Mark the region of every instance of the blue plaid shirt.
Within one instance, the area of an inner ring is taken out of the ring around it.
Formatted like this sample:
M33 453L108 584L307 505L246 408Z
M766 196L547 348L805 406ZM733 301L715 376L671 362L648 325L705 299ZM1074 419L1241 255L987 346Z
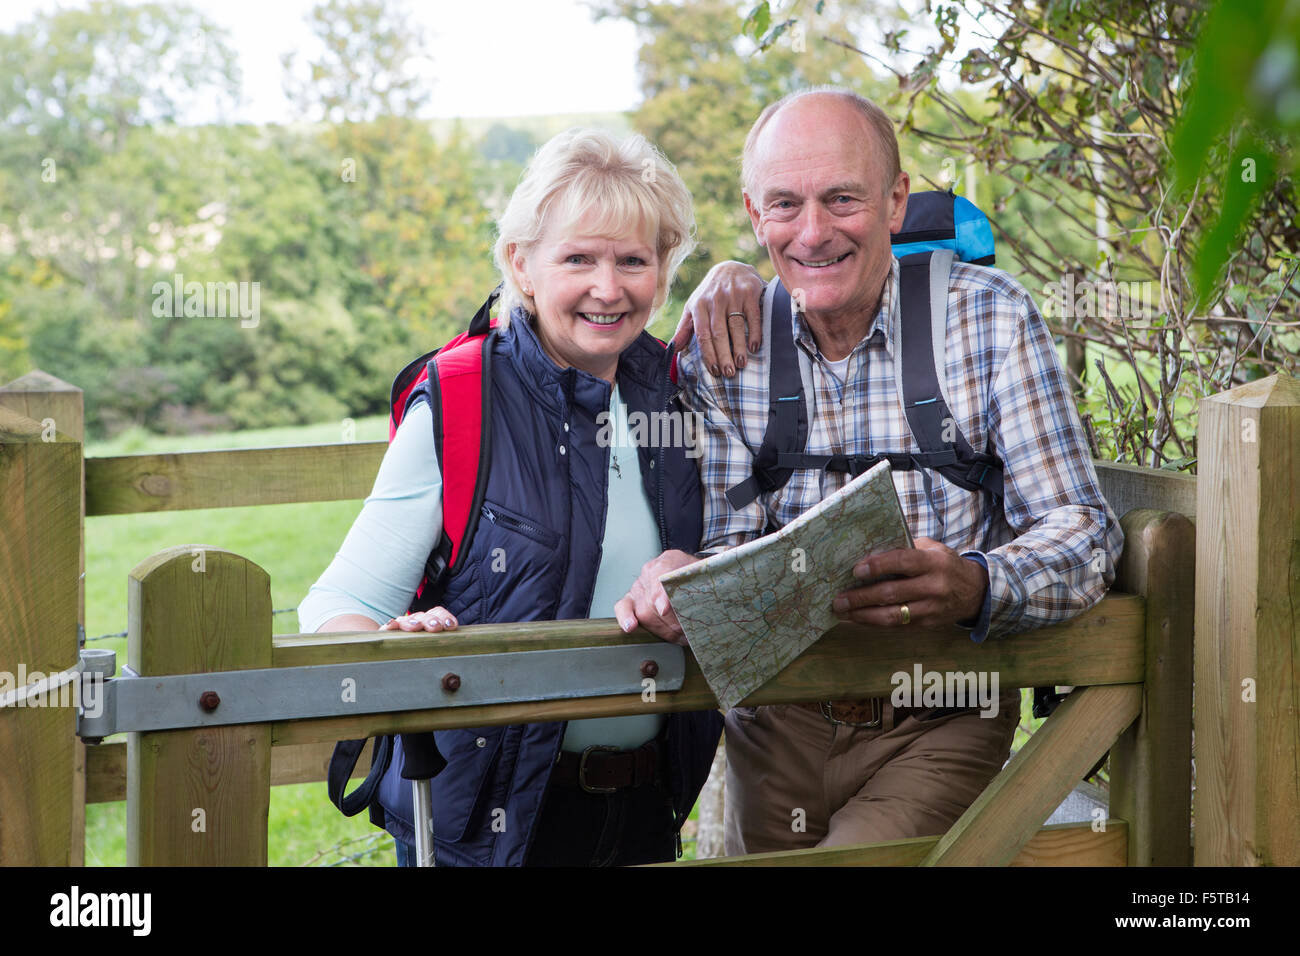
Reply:
M911 535L931 537L986 567L990 584L979 620L968 623L976 641L1064 621L1096 603L1111 584L1123 542L1121 527L1101 493L1088 447L1051 334L1026 290L1001 270L954 262L949 285L946 368L939 370L951 412L974 450L991 449L1004 463L1004 497L1000 507L982 492L965 491L929 470L894 471L893 479ZM730 508L725 491L750 476L768 422L769 343L767 339L733 379L712 376L701 361L697 340L680 356L679 375L688 405L702 416L702 475L705 503L703 549L715 552L759 537L770 524L778 528L846 484L848 474L797 469L786 485L738 511ZM863 455L921 450L913 438L896 388L893 357L899 338L899 266L896 258L868 334L852 351L842 383L820 351L801 313L790 315L802 369L809 417L808 453Z

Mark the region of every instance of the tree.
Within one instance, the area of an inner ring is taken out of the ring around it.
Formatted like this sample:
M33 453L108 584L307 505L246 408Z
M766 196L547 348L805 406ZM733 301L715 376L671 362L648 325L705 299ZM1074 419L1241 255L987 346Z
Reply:
M183 139L159 142L147 126L191 114L196 104L215 105L214 119L238 97L238 69L226 35L189 6L96 1L84 8L41 13L0 37L0 359L10 366L32 360L87 388L87 424L94 427L104 392L120 379L121 359L141 354L142 319L148 312L148 297L140 286L139 263L185 252L193 237L173 226L196 221L206 156L186 153Z
M892 103L902 115L901 129L974 159L1013 183L1014 194L1032 194L1050 210L1050 218L997 215L1016 195L998 198L990 212L1001 238L1027 267L1030 290L1062 290L1089 281L1091 299L1056 296L1059 307L1047 313L1063 336L1101 356L1126 366L1134 385L1117 387L1099 362L1104 389L1095 443L1122 458L1153 465L1189 466L1195 460L1195 399L1278 369L1295 369L1300 351L1300 303L1285 294L1294 275L1293 253L1300 243L1300 198L1292 179L1260 179L1254 189L1254 215L1226 270L1206 295L1197 296L1192 265L1199 236L1241 186L1242 166L1224 167L1230 149L1223 148L1189 189L1175 189L1169 170L1176 126L1196 64L1194 40L1206 25L1206 0L1035 2L1011 5L989 0L976 4L930 3L935 36L925 48L911 49L913 26L902 19L885 32L885 55L855 47L857 53L893 72L898 84ZM1126 279L1156 288L1151 315L1114 306ZM1053 242L1044 225L1064 223L1095 252L1087 257ZM983 103L975 108L946 78L956 74L962 90L983 93ZM798 2L782 16L800 22L808 13ZM926 122L924 109L941 108L943 123ZM1234 32L1220 22L1220 36Z
M398 0L327 0L313 8L307 18L321 47L316 58L307 60L307 76L297 71L298 53L288 53L281 57L285 72L285 92L306 118L333 122L356 123L387 116L413 116L430 96L416 67L427 58L422 29L410 20Z

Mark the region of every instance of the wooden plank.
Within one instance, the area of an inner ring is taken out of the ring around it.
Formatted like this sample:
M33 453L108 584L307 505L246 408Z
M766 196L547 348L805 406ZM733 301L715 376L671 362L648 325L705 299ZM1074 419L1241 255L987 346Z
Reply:
M123 741L87 747L87 776L86 803L99 803L125 800L127 791L127 744ZM327 778L328 762L333 749L331 741L306 744L274 747L271 756L271 786L317 782L324 782ZM360 757L352 775L352 779L362 779L368 771L370 764L370 747Z
M1140 714L1141 684L1078 688L1071 693L936 845L921 865L1008 865L1088 769L1110 748L1119 734Z
M86 503L88 515L101 515L319 501L362 499L369 494L386 446L385 442L357 442L353 443L87 458L86 463Z
M89 515L116 514L292 502L361 499L369 493L386 445L383 441L97 457L86 459L87 505ZM1196 510L1196 476L1102 460L1093 460L1103 493L1118 516L1137 507L1178 512L1194 518Z
M1097 830L1091 822L1059 824L1043 827L1008 865L1016 867L1066 866L1093 867L1125 867L1128 858L1127 845L1131 836L1131 828L1125 820L1111 817L1104 822L1104 829Z
M1147 644L1142 714L1119 739L1111 751L1110 811L1130 822L1129 866L1191 866L1191 839L1193 615L1195 603L1195 528L1184 515L1140 509L1128 512L1123 519L1125 547L1115 584L1127 591L1142 594L1147 600Z
M52 426L58 432L78 442L84 442L84 397L81 389L40 370L35 370L0 388L0 405L41 424L43 428ZM73 746L71 865L84 866L85 798L85 745L76 737ZM84 533L84 483L80 473L78 479L79 520L78 533L77 621L83 635L85 618L84 583L85 562Z
M1090 610L1066 623L1035 631L1032 640L989 641L975 646L964 631L879 630L841 623L746 701L750 705L888 694L895 688L890 676L920 660L928 671L997 670L1002 686L1127 684L1142 680L1145 612L1141 597L1111 593ZM292 635L275 638L274 667L548 648L617 645L653 640L647 633L625 636L611 618L588 621L467 626L449 634L390 635L377 633ZM277 722L272 735L277 744L346 739L417 730L714 708L718 705L693 658L688 656L685 685L679 691L658 693L652 703L636 695L477 706Z
M1011 861L1010 866L1125 866L1128 826L1124 820L1108 819L1103 830L1095 830L1091 823L1069 823L1042 827ZM925 859L941 838L930 836L863 845L805 849L652 865L657 866L761 866L800 867L845 866L915 866Z
M127 845L128 865L266 865L271 752L269 724L255 724L128 734ZM131 571L128 587L128 662L140 676L261 668L270 666L272 621L269 577L263 569L239 555L203 545L187 545L159 552Z
M76 728L75 685L70 672L63 672L55 677L0 696L0 802L0 866L73 866L72 826L73 816L73 746Z
M86 803L91 804L125 800L127 792L127 743L122 740L87 747L86 776Z
M326 781L329 761L333 751L334 742L322 742L274 747L272 751L271 786ZM371 748L367 747L359 758L352 774L352 779L363 779L370 767Z
M69 865L80 857L73 847L75 821L75 706L60 697L58 706L29 706L49 699L26 686L39 675L62 674L74 667L78 658L77 634L81 444L5 407L0 407L0 667L6 686L0 692L8 705L0 709L0 865Z
M308 501L360 499L368 494L387 444L382 441L98 457L86 459L88 514L95 515ZM1182 473L1093 459L1104 496L1119 516L1138 507L1170 511L1196 517L1196 477Z
M1300 380L1279 374L1200 401L1196 590L1195 705L1196 724L1195 865L1300 865Z
M1142 467L1130 464L1093 459L1103 495L1117 516L1121 517L1130 510L1143 509L1180 513L1191 519L1195 519L1197 502L1197 480L1195 476L1179 472Z

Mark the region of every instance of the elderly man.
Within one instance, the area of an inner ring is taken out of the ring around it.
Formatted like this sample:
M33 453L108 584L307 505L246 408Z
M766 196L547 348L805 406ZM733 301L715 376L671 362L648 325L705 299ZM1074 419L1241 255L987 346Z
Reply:
M787 97L763 111L748 136L743 157L743 199L751 222L794 306L775 307L774 282L758 302L750 267L718 267L692 301L697 317L726 312L737 338L767 326L763 341L706 364L698 340L682 354L680 369L689 404L704 417L705 553L737 546L789 521L851 480L843 470L795 468L785 483L749 502L726 493L749 480L768 425L770 363L799 362L807 411L806 456L813 460L920 451L899 398L895 358L899 345L900 267L889 240L902 227L909 191L891 121L876 105L846 90L813 90ZM859 579L892 579L846 591L833 602L839 617L878 627L964 628L976 642L1068 619L1101 599L1123 546L1120 527L1100 494L1091 458L1050 334L1028 293L1005 272L955 261L949 274L941 383L953 420L971 446L1002 462L1001 495L958 485L931 468L895 469L893 478L916 548L872 556L854 568ZM725 718L728 762L726 840L728 854L881 841L943 833L1004 765L1019 716L1019 689L1004 689L993 719L968 706L896 708L886 699L735 708ZM682 632L657 577L701 557L670 551L651 562L615 611L625 630L641 624L665 639L682 641Z

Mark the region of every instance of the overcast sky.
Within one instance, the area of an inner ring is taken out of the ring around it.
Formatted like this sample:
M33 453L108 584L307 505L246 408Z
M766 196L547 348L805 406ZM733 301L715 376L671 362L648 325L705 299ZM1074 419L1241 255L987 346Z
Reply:
M431 50L432 99L427 114L435 117L510 116L558 113L620 111L635 107L640 99L636 79L637 36L631 23L609 20L595 24L587 4L576 0L407 0L407 9L425 28ZM232 119L256 123L294 121L282 92L280 54L303 47L311 35L304 19L314 0L188 0L214 22L228 29L240 58L245 105ZM85 6L75 0L0 0L0 30L9 30L38 11Z

